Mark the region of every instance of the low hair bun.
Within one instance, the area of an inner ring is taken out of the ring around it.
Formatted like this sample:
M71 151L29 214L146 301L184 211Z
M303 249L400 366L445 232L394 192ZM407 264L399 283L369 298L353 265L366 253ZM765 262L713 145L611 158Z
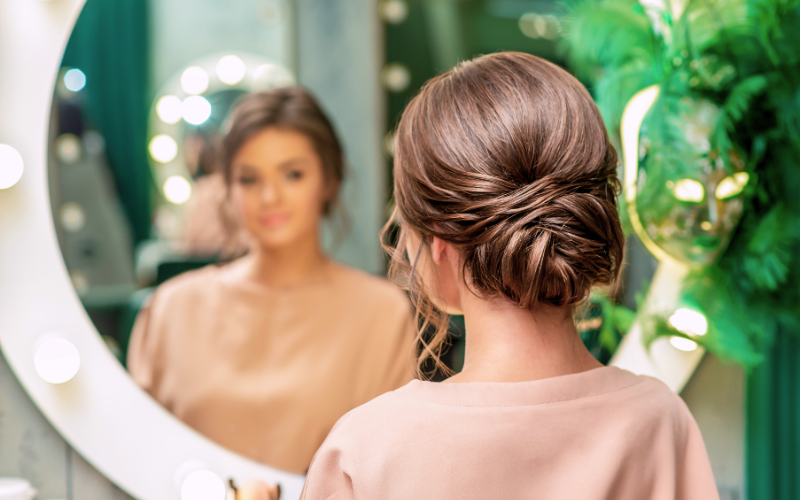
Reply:
M584 87L565 70L529 54L505 52L479 57L429 81L405 109L397 130L394 168L396 213L402 220L399 246L392 251L391 275L398 276L409 269L404 254L407 227L422 235L425 242L436 236L459 248L464 258L464 277L475 292L485 296L502 295L528 309L541 302L569 308L586 299L594 286L612 286L618 278L624 255L624 239L615 200L622 188L617 175L619 161L598 109ZM412 298L424 319L441 327L435 338L424 346L422 358L436 355L446 325L410 273L406 273Z

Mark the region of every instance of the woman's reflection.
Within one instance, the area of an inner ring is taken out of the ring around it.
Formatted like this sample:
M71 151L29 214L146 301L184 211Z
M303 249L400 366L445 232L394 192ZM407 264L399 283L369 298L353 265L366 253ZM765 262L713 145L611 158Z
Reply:
M179 276L158 288L136 321L127 363L134 380L172 413L203 434L241 454L288 471L303 472L335 422L349 410L385 392L398 388L413 378L411 312L405 296L390 283L332 261L321 249L320 224L336 203L343 175L343 160L340 145L329 122L309 93L296 87L245 96L233 111L222 145L221 164L232 208L250 241L250 252L229 264L208 267Z

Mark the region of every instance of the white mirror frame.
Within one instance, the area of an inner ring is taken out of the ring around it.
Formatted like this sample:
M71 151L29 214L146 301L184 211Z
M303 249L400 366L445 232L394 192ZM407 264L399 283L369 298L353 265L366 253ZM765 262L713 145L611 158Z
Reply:
M55 79L68 37L85 0L2 0L0 8L0 144L8 144L21 153L26 167L21 180L13 187L0 191L0 345L13 371L37 406L72 447L119 487L138 499L155 500L179 499L182 479L197 469L209 469L223 479L233 478L241 482L255 477L281 484L285 499L299 499L304 477L272 469L244 458L210 441L180 422L140 389L108 350L84 310L68 276L57 241L50 205L47 175L48 130ZM664 380L674 390L680 390L692 374L703 353L701 349L687 353L674 349L664 340L656 341L649 352L643 348L639 329L634 325L617 352L612 364ZM75 377L63 384L53 384L43 381L34 368L34 350L39 340L58 336L72 343L80 353L81 365ZM652 284L646 307L657 307L674 302L685 270L665 262L660 265Z
M282 485L282 498L293 500L299 497L305 477L276 470L244 458L208 440L178 420L142 391L108 350L84 310L71 283L60 252L51 213L47 174L48 133L55 78L72 28L85 0L2 0L0 8L0 143L11 145L22 155L25 167L21 180L9 189L0 190L0 344L11 368L40 410L70 445L106 477L135 498L146 500L180 499L180 486L184 478L198 469L209 469L225 481L233 477L239 484L254 477ZM34 348L42 336L65 338L80 352L80 367L73 379L61 384L49 384L38 375L34 366Z

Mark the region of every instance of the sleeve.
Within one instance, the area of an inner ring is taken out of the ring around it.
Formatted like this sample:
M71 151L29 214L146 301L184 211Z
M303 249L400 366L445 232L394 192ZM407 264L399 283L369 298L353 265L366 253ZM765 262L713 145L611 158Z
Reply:
M335 436L336 430L349 415L345 415L334 427L326 440L315 455L308 472L301 495L299 500L355 500L355 495L351 477L345 470L343 463L343 453L341 447L333 443L338 440Z
M684 438L681 452L678 456L680 461L676 469L676 498L683 500L719 500L719 494L704 442L698 426L688 408L681 399L684 424Z
M132 332L127 355L127 368L132 379L147 392L153 395L157 389L156 385L160 377L159 372L160 363L158 353L158 326L157 317L153 313L153 304L156 298L155 291L148 298L136 318Z

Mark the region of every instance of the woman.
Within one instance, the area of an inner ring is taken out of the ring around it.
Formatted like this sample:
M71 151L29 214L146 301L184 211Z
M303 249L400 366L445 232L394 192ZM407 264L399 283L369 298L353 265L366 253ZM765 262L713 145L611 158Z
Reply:
M440 330L423 354L436 356L445 323L434 311L465 315L466 355L463 371L440 384L415 380L350 412L338 422L312 462L302 499L541 499L620 500L715 499L718 495L701 435L684 402L659 381L598 363L582 345L573 321L574 308L586 299L592 286L611 286L617 279L623 260L623 236L615 204L617 158L598 111L585 89L567 72L532 55L501 52L476 59L430 81L404 112L396 136L395 195L401 228L400 244L392 253L394 270L410 274L410 290L417 309Z
M250 252L227 265L208 267L179 276L158 288L136 321L127 364L134 380L172 413L203 434L234 451L277 468L298 473L305 473L314 454L335 422L349 410L414 378L412 358L413 330L409 304L404 294L389 282L331 261L320 247L320 223L334 208L343 176L342 152L332 127L310 94L298 87L245 96L232 113L229 128L223 140L221 160L232 207L250 240Z

